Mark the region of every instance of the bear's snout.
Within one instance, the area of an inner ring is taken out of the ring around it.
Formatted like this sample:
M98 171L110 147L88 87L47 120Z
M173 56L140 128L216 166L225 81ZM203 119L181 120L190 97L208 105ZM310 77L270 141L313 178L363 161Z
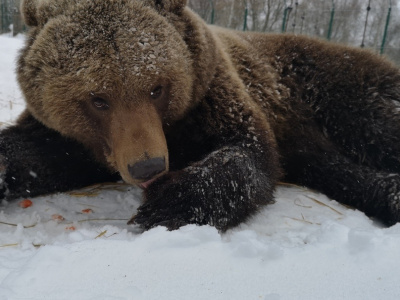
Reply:
M146 181L150 180L157 175L165 171L166 169L165 157L156 157L137 162L133 165L128 165L128 170L130 175L136 180L142 180Z
M143 186L144 183L150 184L150 182L168 171L169 165L168 149L165 135L163 130L163 126L161 117L155 106L151 103L144 102L139 105L135 102L135 107L128 109L122 105L114 110L110 123L109 135L111 152L107 158L110 164L118 171L125 182L135 185Z

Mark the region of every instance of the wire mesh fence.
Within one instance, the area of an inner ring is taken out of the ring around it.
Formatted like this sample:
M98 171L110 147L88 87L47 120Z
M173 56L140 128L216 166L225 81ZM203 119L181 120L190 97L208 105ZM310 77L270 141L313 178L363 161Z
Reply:
M300 34L322 38L350 45L368 48L379 54L385 54L400 66L400 10L398 0L306 0L301 1L285 0L189 0L189 6L209 23L237 30Z
M20 12L20 0L0 0L0 34L8 33L12 33L14 36L25 31L26 29L21 17Z
M387 55L400 66L400 13L399 0L305 0L301 1L287 0L188 0L188 5L208 23L238 30L298 34L313 36L355 46L368 48L377 53ZM0 33L11 33L15 35L26 30L19 12L20 0L0 0Z

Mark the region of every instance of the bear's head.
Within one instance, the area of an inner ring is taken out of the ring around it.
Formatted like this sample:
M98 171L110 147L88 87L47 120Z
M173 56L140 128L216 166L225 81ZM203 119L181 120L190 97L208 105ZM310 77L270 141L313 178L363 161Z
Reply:
M185 7L185 0L26 0L22 4L23 19L31 28L25 47L21 52L18 64L18 78L26 100L28 109L36 119L65 136L78 140L92 150L97 158L119 172L125 181L134 184L147 182L168 171L168 150L164 132L166 128L181 118L195 105L197 100L205 91L213 63L204 57L212 57L213 48L207 42L210 38L200 20Z

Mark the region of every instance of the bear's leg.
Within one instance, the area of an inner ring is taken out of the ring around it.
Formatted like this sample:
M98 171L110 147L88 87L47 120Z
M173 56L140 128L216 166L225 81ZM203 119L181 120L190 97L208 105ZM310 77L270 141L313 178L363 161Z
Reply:
M285 162L287 174L287 180L293 182L313 188L322 192L339 202L352 206L364 212L370 216L376 217L388 225L391 225L400 221L400 174L392 173L377 170L373 168L355 163L352 160L338 152L332 151L310 151L308 152L300 152Z
M365 165L385 171L400 173L400 102L400 88L396 101L379 94L366 96L365 100L358 103L350 103L356 101L332 101L327 105L327 109L324 115L324 122L330 139L340 146L343 151L357 163Z
M369 82L365 79L365 88L349 86L347 95L336 95L335 91L331 91L330 97L320 101L315 112L319 124L324 127L325 132L330 140L340 147L343 152L350 157L357 163L369 166L383 171L400 173L400 73L391 77L383 74L380 78L379 84L375 82ZM379 75L369 74L373 77Z
M48 193L65 191L89 185L97 182L112 181L114 176L106 169L94 161L93 157L78 143L63 137L56 132L44 126L26 112L16 125L7 128L0 132L0 199L12 199L20 197L30 197Z

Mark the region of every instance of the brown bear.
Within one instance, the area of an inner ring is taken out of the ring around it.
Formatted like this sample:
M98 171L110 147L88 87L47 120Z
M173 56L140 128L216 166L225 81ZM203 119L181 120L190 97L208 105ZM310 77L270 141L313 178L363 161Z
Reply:
M393 64L369 52L300 36L236 32L208 25L186 7L186 0L25 0L22 5L24 20L31 28L18 61L18 79L28 107L16 124L0 132L0 173L3 198L11 199L73 189L93 183L120 179L143 188L144 202L130 222L138 224L147 229L159 225L174 229L188 223L209 224L223 231L241 223L263 206L273 201L273 192L278 180L284 180L316 189L341 202L355 207L390 224L400 221L400 72Z

